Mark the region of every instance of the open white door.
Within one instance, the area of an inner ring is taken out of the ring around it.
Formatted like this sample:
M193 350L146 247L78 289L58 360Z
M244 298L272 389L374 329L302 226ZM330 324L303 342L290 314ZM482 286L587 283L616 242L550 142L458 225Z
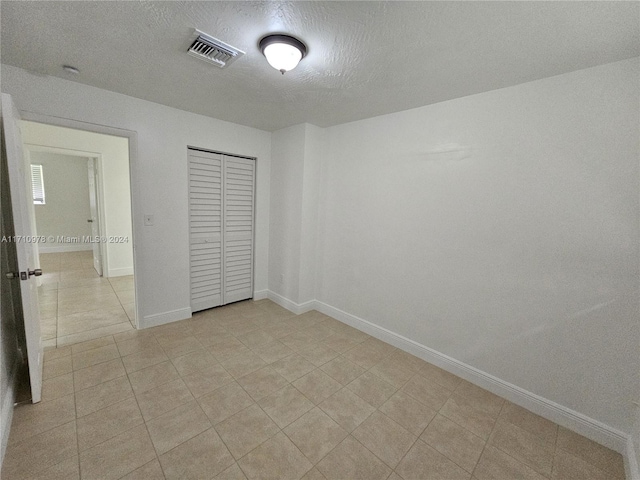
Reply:
M89 158L88 161L89 198L90 212L90 217L88 221L91 225L91 234L94 239L101 236L98 208L97 177L97 163L95 158ZM98 242L93 242L93 258L94 268L101 277L103 274L102 265L101 244Z
M1 107L2 129L5 141L15 236L19 272L14 272L14 281L20 283L24 321L32 400L35 404L41 400L42 382L42 350L37 286L35 276L40 275L42 271L36 269L37 261L37 254L33 244L33 236L32 225L29 213L29 202L33 202L32 196L30 166L27 162L23 153L21 134L19 124L19 113L9 95L1 93Z

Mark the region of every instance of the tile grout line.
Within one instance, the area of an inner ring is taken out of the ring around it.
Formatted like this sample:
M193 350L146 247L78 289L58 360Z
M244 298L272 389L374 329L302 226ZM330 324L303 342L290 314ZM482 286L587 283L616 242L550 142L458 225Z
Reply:
M167 360L162 361L144 368L137 370L134 372L127 372L125 368L125 374L126 374L130 384L131 386L131 382L129 377L129 373L134 373L138 371L144 370L145 368L149 368L164 362L165 361L169 361L175 369L175 366L166 351L158 341L158 340L153 332L151 332L151 334L154 338L160 348L163 352L167 358ZM143 416L142 418L148 435L151 441L154 451L157 460L163 473L163 476L167 477L166 476L162 462L160 462L160 457L154 444L149 431L148 428L148 422ZM192 398L192 399L175 407L176 408L178 408L184 405L185 405L191 401L195 401L198 407L202 410L202 408L197 398L195 397L186 384L185 384ZM195 437L192 437L186 440L185 440L177 445L176 445L166 452L164 453L167 453L180 446ZM137 396L135 392L132 387L133 395L140 411L141 412L143 411L140 407L139 402ZM151 390L160 386L165 385L174 380L169 380L153 387ZM150 418L149 421L151 421L173 410L173 409L169 410L169 411L157 416L157 417ZM184 384L184 381L182 375L178 372L179 379L183 381ZM214 426L212 422L210 428L214 428ZM216 433L221 439L224 442L216 430ZM193 352L188 352L184 354L187 355ZM205 432L201 432L197 435L199 435ZM226 447L228 451L228 448L225 443L225 447ZM204 430L208 432L209 429ZM117 347L117 343L116 341L116 345ZM177 357L175 358L179 358L181 357Z
M76 385L75 376L75 372L73 369L73 357L71 358L72 364L72 370L71 374L73 390L74 405L76 430L76 442L78 469L78 473L80 480L82 477L82 468L80 458L80 449L78 421L79 420L77 403L76 394L75 383ZM73 354L71 350L71 357Z
M199 407L205 414L211 423L211 427L216 433L216 434L223 444L231 456L234 461L234 464L236 464L241 471L243 471L238 463L238 461L232 453L224 439L220 434L215 427L216 425L211 420L204 410L203 410L199 400L196 397L196 401ZM214 355L209 352L207 352L211 354L213 358L214 358L227 374L229 374L236 384L238 384L242 389L242 385L240 385L234 377L230 374L229 373ZM209 393L212 393L221 388L223 388L227 385L223 385L215 389L211 392ZM224 471L234 465L232 464L232 465L223 470L217 474L215 475L217 476ZM220 422L218 422L218 424L223 422L224 420ZM204 350L207 347L203 347ZM204 395L202 396L208 395L208 393ZM244 409L249 408L248 406ZM191 392L192 394L193 396L193 392ZM241 412L237 412L235 413L239 413ZM228 385L231 383L227 384ZM245 409L241 410L242 411ZM228 417L229 418L232 416ZM175 448L178 446L174 447Z
M338 358L342 358L351 363L355 363L350 360L344 357L345 354L354 349L366 343L371 337L367 337L362 341L357 343L346 350L342 352L336 351L337 356L324 363L320 365L313 364L313 370L304 374L301 378L310 373L314 371L319 370L334 380L338 381L322 369L322 367L333 361ZM495 431L498 426L501 417L505 409L508 404L503 398L502 403L499 410L497 415L494 420L488 439L485 441L482 449L471 474L474 474L478 466L480 460L486 449L487 445L489 445L489 440ZM411 371L412 375L399 387L392 385L394 391L391 396L384 400L381 406L376 407L374 411L378 411L385 415L380 409L386 402L404 388L405 385L417 376L422 376L422 369L418 368L415 371L408 367L407 370ZM241 336L250 334L251 332L260 330L266 328L263 323L261 327L252 328L251 330L245 331L241 328L241 333L234 334L228 331L220 322L221 319L217 318L216 317L214 322L212 317L212 324L220 328L230 334L233 339L239 341L238 337ZM379 376L375 373L370 370L374 369L378 365L384 362L393 357L399 351L395 348L392 352L387 355L383 355L380 359L369 368L364 370L359 376L371 371L372 375L375 375L376 378L386 383L390 383L383 378ZM416 438L400 460L396 466L400 464L404 459L409 451L414 447L418 440L421 440L420 436L421 437L432 422L435 417L435 414L430 420L428 424L423 428L420 434L416 435L415 436L412 432L408 432ZM173 362L175 359L180 358L184 356L189 355L194 352L188 351L174 358L169 357L166 353L165 347L160 345L162 351L167 357L171 364L175 366ZM236 461L234 456L235 463L239 466L238 462L247 455L255 450L268 441L274 437L277 433L268 438L248 452L237 460ZM214 357L218 365L220 365L224 371L227 371L218 358L213 355L208 349L209 346L205 346L202 344L200 344L201 349ZM462 384L460 381L452 391L447 387L442 385L438 382L432 382L444 388L450 392L447 399L451 397L453 393L457 392ZM554 459L553 466L555 466L555 453L561 450L558 444L558 438L559 434L558 431L558 427L556 426L555 442L554 447ZM250 395L249 396L253 402L251 406L258 405L263 414L265 415L273 421L269 415L260 404L258 399L258 402ZM357 442L377 458L380 458L368 448L361 443L357 438L353 436L353 432L348 432L346 436L351 436ZM238 378L232 377L234 382L239 385L244 392L248 394L247 389L238 381L242 378L254 372L249 372L248 374ZM286 382L288 383L275 391L279 391L290 386L292 386L306 398L308 398L294 386L292 381L291 382L285 377ZM283 433L288 440L292 442L298 451L300 450L297 446L289 437L284 431L285 426L284 428L280 428L280 426L276 424L278 431ZM260 344L253 347L250 347L240 341L252 354L257 355L254 349L257 349L264 344ZM527 464L517 459L511 455L507 452L503 452L503 450L498 447L493 447L497 448L506 455L512 458L520 464L525 465L530 468ZM335 449L338 446L336 445L324 455L322 459L315 463L310 461L310 462L314 467ZM264 361L265 365L253 371L257 371L268 366L270 367L281 359L279 359L274 362L269 363L265 361L261 358L262 361ZM296 329L298 331L305 333L305 328L313 328L314 325L325 322L323 321L319 322L316 322L304 328ZM318 340L313 336L313 344L316 346L320 345L324 345L323 340ZM295 355L301 355L300 350L293 350L290 354L282 358L286 358ZM217 431L216 426L212 423L210 428L213 427L216 432L227 449L228 451L228 447L227 445ZM447 417L446 418L453 423L464 429L464 431L469 432L474 435L477 436L474 432L471 432L464 427L453 421ZM197 404L200 409L202 409L199 400L189 389L191 396L195 399ZM333 392L332 395L341 391L345 389L347 385L344 385L340 382L338 382L340 385L338 392ZM266 343L266 344L277 341L283 343L279 340L283 337L277 337ZM317 407L318 409L321 402L317 404L313 401L313 406L311 410ZM436 415L440 414L441 409L442 409L444 404L439 407L436 411ZM129 373L125 370L130 387L131 383ZM225 360L226 361L239 356L243 354L238 352L238 354ZM399 425L403 430L407 429L394 420L390 419L395 423ZM190 440L188 439L171 449L176 448L181 445ZM337 331L332 329L333 332L331 336L341 333ZM187 334L187 336L192 336L197 337L197 334L191 332L191 334ZM253 317L242 317L250 322ZM118 349L119 359L125 358L120 354L120 350ZM179 378L183 379L183 375L178 371ZM520 426L507 421L511 425L515 425L516 427L521 428ZM134 392L133 392L136 402L138 401L137 397ZM156 458L159 462L159 457L156 450ZM381 459L380 459L384 465L390 466ZM450 460L455 464L462 468L455 461ZM214 391L224 387L224 386L217 387ZM305 415L309 411L303 413L299 418ZM363 399L358 394L357 396L366 402L367 401ZM354 364L361 368L363 368L357 363ZM114 342L117 348L118 346L118 342ZM394 468L391 468L392 472L396 472ZM98 365L105 362L100 362L94 365ZM302 455L309 461L309 460L303 453ZM76 418L77 416L77 403L76 406ZM147 424L146 420L142 419L145 424ZM297 420L297 419L289 423L289 425ZM74 384L74 394L75 392L75 382ZM147 433L149 436L148 427L147 429ZM344 440L337 444L340 445ZM72 372L76 372L74 371L72 365ZM268 395L270 395L276 392L272 392ZM140 410L139 402L137 404ZM246 407L246 408L240 411L242 411L250 407ZM361 425L366 419L359 424ZM358 428L359 427L355 427L354 431ZM401 368L405 368L403 364ZM429 377L428 381L432 381ZM416 399L412 395L411 398ZM418 402L424 406L419 400ZM79 438L77 438L77 442L79 442ZM157 342L157 339L154 335L154 337ZM236 412L235 415L241 412ZM528 432L528 430L524 429L523 430ZM331 397L330 394L327 398ZM290 318L296 318L294 316ZM89 367L94 366L93 364ZM597 469L598 467L593 466ZM604 473L606 472L601 469ZM189 325L188 323L184 325ZM84 368L89 368L88 366ZM160 332L160 330L157 332L156 333ZM332 350L331 348L327 346L329 348ZM154 365L150 365L150 367ZM264 396L260 398L264 398ZM332 418L331 416L328 417ZM450 459L445 456L446 458ZM76 427L77 430L77 424ZM155 446L154 449L155 452Z
M448 398L438 410L436 410L436 414L425 429L426 430L436 416L440 415L448 421L454 424L468 433L480 439L484 442L483 448L480 454L472 472L468 472L462 465L460 465L454 460L441 453L436 447L423 440L422 441L427 445L440 453L463 470L466 471L472 475L484 451L485 446L488 444L491 434L497 423L503 408L506 403L506 399L503 403L496 417L492 430L486 440L476 433L471 431L456 421L439 412L448 400L455 394L457 389L463 382L459 382L455 389L451 391ZM421 434L424 434L424 429Z
M128 382L131 389L132 395L131 397L127 397L104 407L89 414L85 415L86 416L100 411L110 407L116 404L129 399L129 398L133 398L137 406L140 413L141 417L143 423L141 424L145 425L145 429L153 447L155 456L159 463L159 458L156 450L151 439L146 422L143 416L142 417L142 412L140 408L138 400L132 387L128 372L124 369L125 372L124 376L126 377ZM128 429L127 429L112 437L89 448L94 448L107 442L111 440L117 436L132 430L141 425L135 425ZM130 471L125 473L121 478L125 476L139 468L145 465L150 462L147 462L139 467L137 467ZM118 359L122 362L122 357L116 343L115 338L113 338L117 350L119 355ZM107 382L101 382L99 385ZM96 365L103 363L107 362L102 362ZM90 366L85 368L91 368ZM86 388L92 388L91 386ZM100 346L96 348L101 348ZM162 470L161 463L160 465ZM115 359L111 359L110 361ZM82 475L80 478L82 479ZM163 473L164 476L164 470ZM121 377L116 377L119 378Z
M499 419L505 404L506 406L506 400L503 399L503 403L501 406L500 411L499 411L491 431L488 436L486 440L477 462L476 463L472 472L472 477L474 476L475 472L480 461L481 460L485 450L488 445L492 435L496 427L498 422L498 417Z
M271 417L264 409L259 403L259 401L256 401L237 380L239 380L234 378L235 382L245 391L254 402L254 404L244 408L244 409L226 418L230 418L253 406L253 405L257 405L261 410L276 426L280 431L277 433L282 433L287 439L287 440L291 442L296 449L312 466L312 467L309 471L313 469L318 463L314 464L299 448L287 434L284 430L284 428L282 428L278 425L276 423ZM278 434L276 433L259 444L241 457L236 460L236 462L243 473L244 471L239 463L239 461L264 444L273 438ZM289 383L276 391L280 391L288 386L292 387L297 391L305 398L313 403L310 399L309 399L293 385L293 382L289 382L285 377L285 379ZM304 413L299 417L287 425L288 426L290 425L306 414L319 406L314 404L314 407L313 407ZM229 451L228 447L219 432L216 431L219 436ZM218 423L218 424L222 423L228 419L226 419ZM313 371L320 368L317 366ZM270 395L270 394L261 398L261 399L266 397ZM214 430L216 425L213 425ZM254 373L252 372L246 375ZM306 374L311 373L310 371ZM271 393L276 393L275 391ZM270 364L265 365L269 366ZM307 471L305 474L309 472ZM298 352L293 352L296 353ZM241 378L243 377L238 377ZM303 377L298 377L301 378ZM327 454L328 455L329 451Z
M253 402L253 404L246 407L238 412L237 412L218 423L219 424L220 424L227 420L227 419L239 414L240 413L255 405L261 410L266 417L270 419L278 429L280 431L277 433L283 433L283 434L294 446L302 455L305 458L307 458L299 449L295 443L291 441L291 440L288 436L284 431L284 429L280 428L273 420L269 415L262 407L259 403L259 402L254 399L240 382L238 382L239 379L263 368L270 366L271 365L265 362L265 366L262 367L252 372L247 373L247 374L237 378L232 375L231 376L231 377L234 381L249 397ZM234 458L235 462L241 470L242 472L242 468L238 462L265 443L272 439L273 438L278 434L276 433L263 441L241 457L237 459L236 460L232 453L232 457ZM229 452L230 452L228 445L226 443L223 438L220 434L215 427L216 427L217 424L212 424L212 427L216 432L218 436L221 440ZM255 354L254 350L250 347L248 346L238 339L238 337L232 333L227 331L232 336L248 349L254 354ZM299 391L294 385L285 378L285 379L288 383L288 384L282 387L282 389L289 385L296 389L298 391ZM225 360L226 361L239 356L243 354L241 353L238 354ZM222 368L226 371L227 371L221 363L216 359ZM245 335L251 332L251 331L240 334L238 335ZM315 364L314 366L314 370L313 371L320 368L319 367L315 367ZM300 394L307 398L301 391ZM291 355L295 353L299 353L294 351ZM200 407L200 403L196 400L197 402ZM314 409L317 405L314 404ZM220 387L218 388L223 388L224 386ZM307 374L310 373L309 371ZM311 462L310 463L314 466Z
M56 313L56 327L55 348L60 346L59 341L61 337L59 333L60 324L59 323L60 317L59 313L60 297L61 274L66 272L87 271L95 271L93 265L86 267L82 261L84 259L81 254L78 256L81 261L81 268L68 270L63 270L61 262L62 262L62 258L58 262L58 269L54 268L51 273L58 274L59 280L56 284L56 296L57 300ZM112 291L116 296L121 307L123 306L110 280L102 275L95 278L103 278L107 280ZM101 328L103 327L97 327L93 329L83 330L74 334L80 334ZM101 311L105 309L100 309L96 310L90 310L82 312L75 312L72 314L83 313L94 311ZM123 307L125 315L130 323L130 320ZM67 287L70 288L84 288L82 287Z
M411 375L411 376L401 387L397 388L395 392L390 396L378 407L373 407L375 408L374 412L365 419L351 432L348 433L361 445L368 451L381 461L384 465L388 466L391 470L390 476L395 473L395 469L402 461L417 442L424 431L429 426L425 426L420 435L417 435L415 439L405 453L398 462L395 467L392 467L386 463L386 462L373 452L356 437L352 435L361 425L375 413L378 412L388 418L397 425L401 428L406 431L410 434L415 436L412 432L408 431L405 427L401 425L393 419L387 416L384 412L380 411L380 407L382 407L386 402L400 391L413 377L419 374L416 372ZM386 359L391 357L395 352L385 357L379 362L370 368L364 373L369 372L377 365ZM353 393L367 403L369 403L366 400L359 396L356 392L351 392ZM374 375L381 380L387 382L383 379L377 376L375 373L371 372ZM429 425L430 424L433 418L429 421ZM422 402L418 402L423 405ZM362 342L360 345L365 342ZM352 347L356 348L357 346ZM392 385L394 388L396 387ZM351 391L350 389L347 390Z
M132 395L137 406L150 442L154 451L156 461L157 460L163 475L166 479L166 475L163 468L156 448L151 437L148 427L147 422L142 413L139 402L132 385L130 380L129 373L124 366L124 362L122 362L125 372L125 376L126 376L132 391ZM146 463L126 473L123 477L145 465L150 462L146 462ZM118 347L116 341L116 347L120 353ZM123 356L120 356L120 360L122 361ZM114 340L115 343L115 337Z
M287 439L289 438L286 434L283 429L279 427L276 423L262 407L259 403L259 402L254 399L244 387L243 385L238 382L238 379L243 377L236 378L228 372L226 373L229 373L234 380L236 384L238 384L243 391L251 398L254 403L253 404L258 406L263 413L263 414L267 416L274 425L278 428L279 432L283 433L286 437ZM275 435L271 436L241 457L237 459L236 459L236 463L243 473L244 475L244 470L242 470L242 468L239 463L240 460L265 443L274 437L277 433ZM231 453L226 443L223 438L217 430L214 424L212 424L213 427L220 438L229 452ZM250 405L244 409L239 412L237 412L226 419L220 422L218 422L218 424L222 423L233 416L234 416L249 408L254 405ZM255 353L252 348L251 348L247 346L242 342L233 334L229 332L233 337L248 348L251 352L255 354ZM285 378L289 385L293 386L294 388L296 387L292 385L292 382L290 382ZM298 448L295 444L295 443L292 442L296 448ZM265 362L266 366L271 366ZM234 459L236 458L232 454L231 454ZM302 454L305 459L307 457ZM221 363L221 365L224 370L224 367ZM251 372L246 375L248 375L254 372ZM286 386L281 387L285 389ZM238 354L237 356L241 355L242 354ZM256 371L260 370L259 368L258 370L254 370ZM251 332L247 332L245 333L249 333ZM236 357L232 357L230 358L234 358ZM282 375L280 375L283 379ZM260 360L264 361L263 359ZM260 359L259 355L258 356ZM226 359L229 360L231 359ZM263 368L265 367L260 367Z
M604 469L563 449L557 445L557 438L559 434L559 425L557 428L555 439L554 452L552 458L552 467L551 472L548 476L542 473L523 461L515 457L510 453L495 445L490 445L519 463L523 465L540 475L546 478L553 478L553 474L556 469L556 464L557 452L561 451L583 461L592 467L598 470L608 476L614 475L614 473ZM541 437L528 431L521 427L505 420L505 422L534 436L539 440L542 440ZM492 435L499 422L499 418L502 413L504 406L503 406L498 417L497 418L491 433ZM485 444L489 445L489 438ZM503 405L507 405L506 399Z
M552 478L553 468L555 461L555 454L557 449L555 444L553 448L552 459L552 467L551 471L548 475L540 472L535 468L524 461L517 458L511 453L506 451L498 445L494 445L490 445L499 450L503 453L509 456L520 463L526 466L537 473L546 478ZM537 440L543 443L546 443L541 437L525 429L520 426L506 420L501 421L510 425L510 426L523 431L523 432L532 436ZM500 417L497 417L495 427L497 428L500 421ZM505 399L505 405L508 403ZM502 408L500 413L502 413ZM487 439L487 444L489 441ZM492 432L493 435L493 429Z
M392 470L392 472L397 474L397 475L401 477L401 475L396 472L396 469L402 462L406 457L411 450L421 438L420 438L439 413L439 408L437 411L436 409L436 414L429 420L428 424L424 427L419 435L417 435L416 439L402 457L396 466ZM430 446L429 444L430 448L434 448ZM450 394L448 398L449 398L451 394ZM423 404L421 403L421 405L425 405ZM444 456L447 458L449 457ZM443 405L444 407L444 402ZM385 412L380 412L383 413Z
M374 407L375 411L365 419L352 431L351 432L347 432L347 436L344 438L351 437L364 448L377 458L385 465L391 469L391 471L390 475L394 472L394 468L391 468L385 461L381 459L373 452L367 447L360 442L358 438L353 436L353 432L372 415L377 411L379 411L379 407ZM320 370L331 378L335 381L338 381L332 377L326 372L323 371L321 367L332 361L336 358L343 357L343 354L346 353L351 350L356 348L361 345L365 343L368 339L363 340L365 341L360 342L357 344L341 353L339 352L335 352L339 354L338 355L332 359L326 362L319 366L315 366L315 363L314 365L315 369L311 371L318 370ZM349 391L355 395L363 401L369 405L371 405L367 401L355 392L353 392L349 389L346 386L352 382L350 382L346 385L343 385L339 382L338 382L341 386L341 388L337 391L328 396L327 398L323 399L323 401L341 391L345 389ZM368 372L381 362L391 357L395 353L395 349L394 351L388 355L385 356L384 355L380 361L376 363L368 369L363 369L366 371L359 376L361 376ZM325 458L336 448L341 444L343 443L344 439L342 441L337 444L324 455L319 461L312 465L317 468L317 464ZM397 390L394 391L394 392L391 396L395 395L402 387L397 388L393 385L390 384L383 379L374 373L370 372L374 375L379 379L384 382L390 385ZM319 406L321 402L317 403L319 404L314 404L314 407L310 410L309 411L313 410L313 408L319 408L321 412L328 416L331 420L335 422L335 419L334 419L329 415L320 407ZM304 393L297 389L293 383L293 382L289 383L304 396L307 398L304 394ZM345 360L350 362L353 363L361 368L363 368L362 366L349 360L345 358ZM409 380L408 380L402 385L404 386L415 375L412 375ZM289 438L283 428L283 433ZM308 372L308 373L299 378L301 378L310 373L312 372ZM405 428L398 424L402 429L406 430ZM411 444L413 445L418 438L418 436L415 441ZM334 330L334 334L340 333L335 331ZM309 412L304 413L300 418ZM397 424L393 419L389 419L392 421ZM297 419L292 422L290 423L293 423L298 420ZM296 353L300 355L299 351L294 353ZM290 441L295 444L290 438ZM385 413L381 412L380 413L384 415L384 414ZM413 435L410 431L409 434ZM321 322L315 322L318 323L323 323ZM386 401L382 404L386 403ZM338 425L342 428L339 424ZM306 455L305 458L307 458Z

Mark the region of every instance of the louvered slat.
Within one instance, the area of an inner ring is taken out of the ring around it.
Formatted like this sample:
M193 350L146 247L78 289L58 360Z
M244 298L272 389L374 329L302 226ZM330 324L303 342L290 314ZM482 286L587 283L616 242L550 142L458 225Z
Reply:
M193 312L204 309L253 297L253 223L255 168L255 160L234 157L189 149L189 221L190 241L191 303Z
M252 297L253 265L253 219L255 176L255 161L251 160L231 157L225 157L224 174L224 261L223 269L225 281L224 286L224 297L226 303Z
M189 210L191 293L191 307L193 312L220 305L222 300L222 194L221 190L222 166L222 155L189 150Z

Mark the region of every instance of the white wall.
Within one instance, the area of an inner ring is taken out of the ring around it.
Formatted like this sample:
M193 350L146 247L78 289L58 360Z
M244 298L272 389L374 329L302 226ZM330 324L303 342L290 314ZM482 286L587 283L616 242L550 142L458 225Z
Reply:
M273 292L299 304L300 266L300 249L302 221L302 201L305 147L305 125L301 124L273 132L272 137L271 195L270 214L269 289Z
M98 157L99 186L104 200L101 205L104 231L101 236L127 237L129 242L108 242L105 246L103 264L103 272L106 277L113 277L133 274L133 258L131 205L128 140L124 138L33 122L23 121L21 127L24 143L28 145L31 157L40 153L34 149L41 147L51 147L65 150L91 153ZM87 177L87 193L88 191L88 175ZM86 206L88 207L88 192ZM87 235L91 235L91 229Z
M272 133L272 187L269 287L285 305L298 309L314 298L327 305L354 315L618 430L630 433L633 422L632 401L640 395L640 326L638 322L639 213L638 58L447 102L325 129L305 124Z
M35 75L14 67L2 65L2 91L11 94L19 110L114 127L137 132L137 156L132 161L132 182L134 213L135 254L139 316L142 327L185 318L190 315L189 289L187 145L257 157L256 226L255 267L254 290L267 290L269 220L270 133L190 113L119 94L52 77ZM155 214L155 225L150 227L143 226L143 214Z
M629 457L635 455L635 459L636 463L635 467L637 470L640 466L640 398L635 410L635 418L632 429L632 434L631 438L633 443L634 451L628 453Z
M301 209L302 216L301 223L300 266L300 285L298 303L304 303L316 299L317 282L318 238L318 216L322 161L327 147L326 130L310 124L305 124L305 145L304 168L302 182L303 187Z
M325 146L325 129L309 124L301 124L277 131L272 133L271 210L269 281L270 290L296 304L301 304L314 300L316 292L317 226L318 201L322 156Z
M88 158L84 157L65 155L43 152L30 152L30 158L31 164L42 165L45 196L45 204L34 204L38 236L48 237L52 236L57 240L59 236L81 238L91 236L91 227L87 220L90 216L89 201ZM49 251L71 251L91 249L91 243L68 243L52 241L39 245L40 254Z
M329 150L323 161L319 229L322 252L319 261L317 299L627 433L632 425L632 400L640 398L639 245L639 61L632 59L434 105L327 128Z

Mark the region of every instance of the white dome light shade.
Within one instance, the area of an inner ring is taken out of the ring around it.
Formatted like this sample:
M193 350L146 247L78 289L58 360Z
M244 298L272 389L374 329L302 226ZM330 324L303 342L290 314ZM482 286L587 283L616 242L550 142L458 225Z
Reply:
M261 40L259 45L262 52L265 56L269 64L274 68L278 70L283 74L291 70L297 66L300 61L306 54L306 46L301 42L293 37L285 35L270 35L265 37Z
M282 43L274 43L265 47L264 52L263 52L269 64L276 69L284 73L285 72L291 70L297 66L302 57L302 53L294 46Z

